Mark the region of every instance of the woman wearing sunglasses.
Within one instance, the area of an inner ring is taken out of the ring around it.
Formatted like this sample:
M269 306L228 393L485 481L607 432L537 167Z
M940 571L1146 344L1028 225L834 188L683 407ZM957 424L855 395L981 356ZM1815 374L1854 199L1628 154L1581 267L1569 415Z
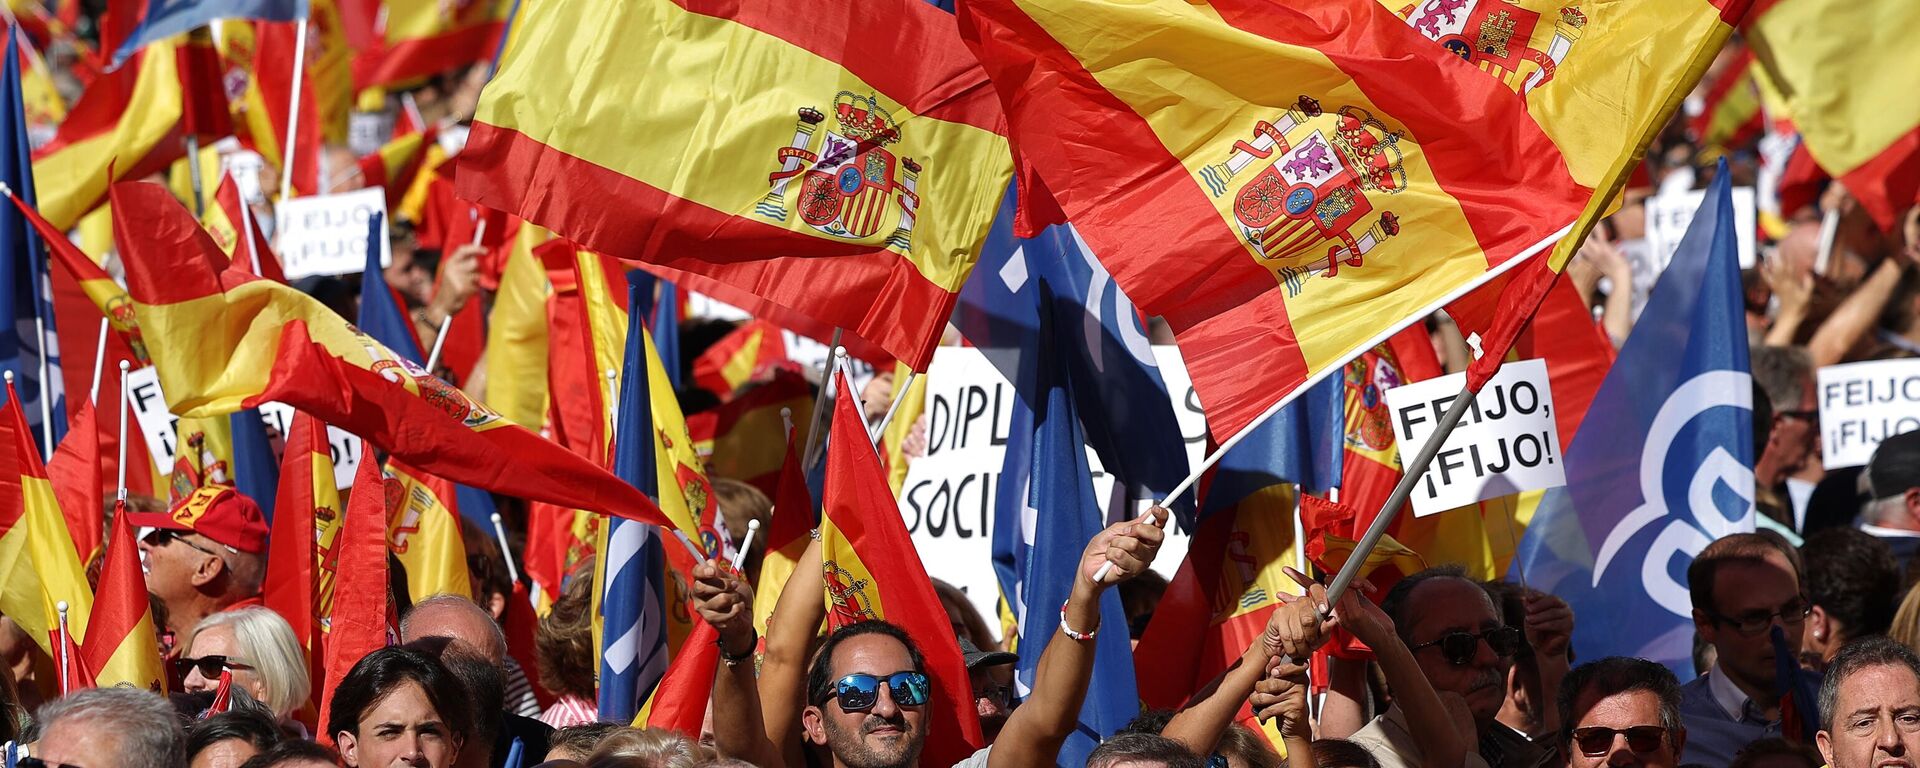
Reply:
M362 657L336 689L326 725L333 734L346 768L450 768L458 756L472 721L460 682L433 657L402 647L386 647Z
M283 722L310 697L311 683L303 649L289 624L276 613L266 608L251 607L212 614L198 623L181 645L185 650L174 660L183 681L183 689L189 692L214 691L219 687L223 675L230 675L231 684L242 688Z

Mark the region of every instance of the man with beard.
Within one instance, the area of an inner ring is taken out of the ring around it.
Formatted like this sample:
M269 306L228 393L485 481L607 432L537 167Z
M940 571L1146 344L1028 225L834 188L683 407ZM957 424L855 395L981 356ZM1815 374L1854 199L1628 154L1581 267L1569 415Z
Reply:
M1478 742L1478 756L1493 768L1533 768L1554 760L1553 751L1520 738L1502 738L1512 730L1499 728L1497 717L1505 701L1508 672L1524 640L1536 647L1564 653L1572 632L1573 615L1563 602L1545 595L1528 600L1525 630L1506 625L1484 589L1457 566L1440 566L1416 573L1396 583L1380 605L1428 681L1444 698L1453 693L1464 699ZM1422 766L1425 761L1409 751L1407 739L1395 735L1407 731L1405 714L1396 704L1350 738L1371 750L1384 766ZM1542 681L1542 698L1551 702L1558 695L1558 676ZM1543 729L1558 730L1557 713L1548 713ZM1468 753L1467 764L1475 763L1476 754Z
M1831 768L1912 768L1920 749L1920 659L1912 650L1885 637L1873 637L1849 645L1835 658L1818 693L1822 726L1816 737L1817 747Z

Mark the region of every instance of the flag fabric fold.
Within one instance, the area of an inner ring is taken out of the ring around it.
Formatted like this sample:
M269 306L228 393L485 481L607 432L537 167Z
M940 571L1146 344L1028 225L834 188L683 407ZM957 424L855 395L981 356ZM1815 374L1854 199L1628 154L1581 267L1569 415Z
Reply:
M147 0L140 21L112 54L112 66L118 66L139 49L155 41L189 32L222 18L244 18L291 22L308 15L308 0L163 0Z
M97 685L110 687L123 684L164 693L167 680L137 544L124 502L116 503L112 533L106 549L106 559L100 575L100 584L88 623L89 634L81 654L85 666L93 672Z
M600 650L598 708L602 720L624 722L635 720L643 703L668 672L666 561L658 527L625 520L612 520L607 524L596 565L595 612ZM646 336L642 323L643 289L651 289L651 279L641 274L628 274L629 320L618 392L612 463L615 474L651 497L659 498L660 490Z
M461 196L522 217L609 255L646 262L654 273L816 339L844 328L848 345L864 358L896 357L924 370L1012 170L1002 114L983 72L953 32L953 17L917 0L842 3L813 0L777 10L698 0L560 0L521 20L482 99L457 175ZM782 82L779 98L738 100L729 94L762 91L768 82ZM665 67L700 74L671 81L638 77ZM624 147L632 135L646 135L658 152L632 153ZM636 95L652 105L644 111L625 108ZM605 114L608 120L572 121L579 114ZM607 31L583 40L579 29Z
M325 673L319 710L324 721L340 683L362 657L387 645L393 608L389 593L387 529L385 482L378 461L362 460L356 473L353 494L340 535L335 599L330 612L325 649ZM322 728L318 739L324 744L332 744L333 734Z

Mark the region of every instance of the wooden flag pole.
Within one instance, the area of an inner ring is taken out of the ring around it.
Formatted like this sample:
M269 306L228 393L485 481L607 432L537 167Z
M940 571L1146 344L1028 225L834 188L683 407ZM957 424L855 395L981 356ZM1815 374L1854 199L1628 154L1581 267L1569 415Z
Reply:
M281 151L281 178L280 201L291 199L291 188L295 154L298 143L297 132L304 72L309 20L306 16L298 20L296 30L296 43L293 61L294 65L286 135Z

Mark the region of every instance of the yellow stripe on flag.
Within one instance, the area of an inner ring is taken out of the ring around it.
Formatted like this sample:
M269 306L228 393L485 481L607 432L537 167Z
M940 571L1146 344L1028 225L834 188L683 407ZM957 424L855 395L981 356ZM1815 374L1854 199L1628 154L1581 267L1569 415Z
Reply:
M549 231L523 221L509 249L488 320L485 360L486 380L483 402L507 419L531 430L541 428L548 404L548 347L546 305L551 289L544 269L530 251L553 237Z
M415 601L432 595L449 594L472 597L465 550L458 518L445 495L455 492L452 483L422 475L417 471L391 460L386 467L390 548L406 569L409 593Z

